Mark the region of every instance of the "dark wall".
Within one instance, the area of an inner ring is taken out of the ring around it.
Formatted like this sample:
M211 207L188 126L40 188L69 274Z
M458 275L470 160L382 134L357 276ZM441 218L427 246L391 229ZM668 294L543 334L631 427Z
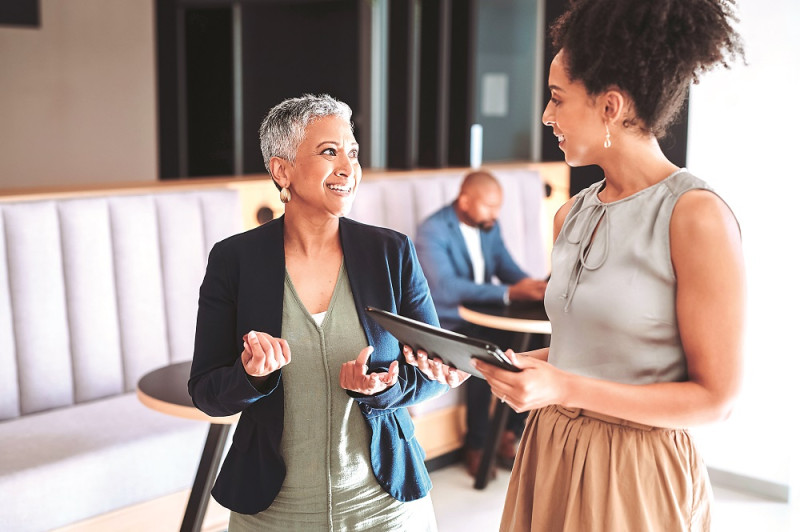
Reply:
M442 134L443 129L439 123L443 115L439 111L439 91L442 80L440 74L443 68L449 68L449 64L443 64L439 48L440 44L441 20L442 13L440 1L422 1L421 6L422 11L421 20L420 79L425 80L420 86L418 133L418 165L424 167L433 167L440 166L440 158L438 136ZM448 134L445 127L444 132Z
M270 4L249 3L242 6L243 57L244 165L244 173L257 173L265 171L259 145L258 128L269 109L284 99L308 93L327 93L347 103L357 116L359 109L358 34L359 36L357 0ZM359 139L359 132L357 127L354 135Z
M369 64L364 46L369 46L369 5L362 0L240 0L237 13L233 0L156 0L159 110L159 162L161 179L236 173L239 160L243 174L264 172L257 127L270 108L284 99L307 93L328 93L348 103L353 108L356 138L364 144L364 166L370 166L369 138L360 138L368 133L369 121L364 118L369 102ZM475 0L391 0L389 10L386 163L389 168L464 166L468 164L469 126L473 121ZM236 43L241 42L241 91L234 81ZM241 130L236 130L236 102L241 102ZM241 160L237 157L235 138L241 138ZM241 20L239 41L236 20Z
M418 97L417 88L413 82L415 61L413 49L414 0L394 0L389 5L388 93L387 98L388 104L387 115L388 131L386 153L388 167L405 169L414 167L416 163L414 154L416 141L413 130L415 113L414 102Z
M234 172L233 64L231 60L233 51L231 10L227 8L193 9L185 11L186 45L186 85L188 89L186 96L187 121L188 175L197 176L230 175Z
M364 51L359 49L359 38L369 31L361 27L363 7L358 0L244 0L239 3L241 11L242 92L237 94L233 77L234 29L233 0L157 0L160 178L234 174L235 135L242 135L241 165L243 173L263 173L257 126L270 108L289 96L326 92L348 103L354 111L356 138L360 138L359 119L368 99L363 63ZM391 168L462 166L469 164L469 126L474 120L475 31L477 12L475 0L391 0L389 17L389 56L387 164ZM668 158L681 167L686 162L687 107L683 113L662 143ZM572 194L603 177L599 167L585 167L571 170ZM564 160L551 129L541 124L541 151L544 162ZM546 0L545 19L546 28L567 8L567 0ZM546 38L541 98L544 106L548 101L547 74L554 53ZM234 106L238 96L242 105L242 131L235 131ZM419 27L413 15L418 7ZM420 41L412 40L415 30Z
M474 0L453 0L457 2L453 9L452 20L451 59L451 76L449 96L449 127L450 141L447 161L450 166L468 166L470 154L470 128L475 119L473 102L475 97L473 86L475 67L475 19L477 10Z
M405 169L423 167L467 166L469 154L469 128L474 120L472 79L474 75L474 20L476 11L474 0L391 0L389 17L389 37L387 163L388 168ZM414 19L415 5L419 6L419 20ZM414 42L415 31L419 36L419 42Z
M242 135L242 173L263 173L265 169L259 145L258 127L269 109L284 99L308 93L327 93L349 104L355 118L359 113L359 23L358 0L279 1L241 1L241 90L238 94L234 82L235 18L232 0L156 0L157 32L160 175L161 179L235 174L235 135ZM241 101L242 113L241 131L235 131L234 108L237 98Z
M40 11L39 0L0 0L0 25L25 26L37 27L40 26Z

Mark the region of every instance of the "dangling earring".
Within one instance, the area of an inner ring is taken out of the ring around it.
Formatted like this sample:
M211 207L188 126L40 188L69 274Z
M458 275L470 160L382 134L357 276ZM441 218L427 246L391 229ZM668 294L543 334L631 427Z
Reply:
M281 188L279 195L280 201L284 204L288 204L291 200L291 193L289 189L287 188Z
M608 123L605 124L606 132L605 139L603 144L604 148L608 149L609 148L611 147L611 140L610 133L608 125Z

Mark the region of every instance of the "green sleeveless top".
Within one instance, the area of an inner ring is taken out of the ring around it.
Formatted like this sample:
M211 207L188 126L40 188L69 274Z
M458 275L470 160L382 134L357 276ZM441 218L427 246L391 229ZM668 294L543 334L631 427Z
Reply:
M430 496L408 503L397 501L381 488L374 476L369 455L370 429L357 404L339 384L340 365L354 359L368 343L357 314L349 281L343 262L327 312L312 316L302 303L287 272L285 277L282 322L283 336L291 348L291 362L282 369L285 398L284 430L280 449L286 464L286 476L280 492L270 507L255 516L232 513L229 530L288 531L336 530L365 531L436 530Z

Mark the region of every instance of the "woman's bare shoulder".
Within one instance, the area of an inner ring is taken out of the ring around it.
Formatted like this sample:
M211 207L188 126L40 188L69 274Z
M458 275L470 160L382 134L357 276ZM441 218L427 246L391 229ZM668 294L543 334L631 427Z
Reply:
M718 276L721 265L731 266L742 263L742 245L740 228L735 216L730 208L719 196L709 190L698 189L685 192L675 204L670 222L670 247L673 265L679 278L684 278L684 284L689 277L703 279L705 274L712 277Z
M695 189L686 192L678 199L673 210L670 226L671 234L678 237L682 236L689 237L710 233L720 236L726 233L739 238L740 234L739 224L734 214L728 204L714 192L704 189Z

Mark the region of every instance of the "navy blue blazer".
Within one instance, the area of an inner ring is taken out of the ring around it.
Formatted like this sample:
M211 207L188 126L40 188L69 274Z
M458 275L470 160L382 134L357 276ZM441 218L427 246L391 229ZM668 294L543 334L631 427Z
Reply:
M459 221L452 203L435 212L419 225L415 242L420 262L431 287L431 291L440 322L444 328L455 329L466 323L458 315L458 305L464 302L487 303L502 303L508 286L528 277L512 258L503 242L499 221L488 231L481 231L481 247L485 263L485 284L475 284L472 262L459 226ZM497 277L503 285L491 284L492 277Z
M252 514L268 508L281 488L287 470L280 453L284 414L284 391L280 371L274 373L261 390L255 388L248 379L240 359L242 336L251 330L262 331L280 338L284 290L285 261L283 243L283 217L215 244L209 255L207 270L200 291L194 355L188 388L194 404L210 416L224 416L242 412L231 445L211 493L220 504L239 513ZM400 361L398 383L383 392L370 397L348 392L358 403L371 432L370 452L373 471L378 482L390 495L403 502L425 497L432 483L424 466L424 452L414 436L414 426L405 407L444 393L449 387L428 379L416 368L405 363L399 342L364 314L365 306L374 306L432 324L438 324L432 300L412 243L407 236L391 230L366 225L341 217L339 226L345 264L360 321L369 343L375 348L368 362L370 371L386 371L393 360Z

